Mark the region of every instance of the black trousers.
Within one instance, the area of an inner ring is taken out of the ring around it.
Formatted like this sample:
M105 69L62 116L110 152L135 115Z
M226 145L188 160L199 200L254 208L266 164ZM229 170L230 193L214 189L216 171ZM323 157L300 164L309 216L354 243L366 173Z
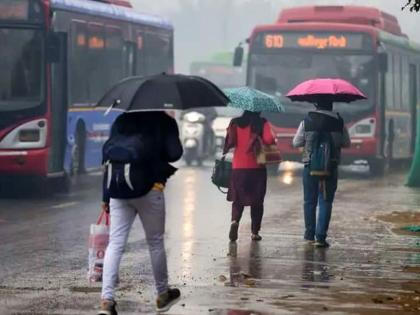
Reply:
M251 206L251 218L252 222L251 227L253 235L254 234L258 234L261 228L261 226L264 210L264 204L259 204L261 205L257 205ZM239 223L242 217L244 210L245 207L236 202L232 202L232 221L235 221Z

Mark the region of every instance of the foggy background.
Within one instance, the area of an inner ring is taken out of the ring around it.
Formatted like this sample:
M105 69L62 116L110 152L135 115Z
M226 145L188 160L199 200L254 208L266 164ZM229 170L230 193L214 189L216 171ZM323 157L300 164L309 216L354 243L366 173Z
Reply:
M365 5L378 7L387 12L397 16L404 32L411 38L420 42L420 38L416 37L415 23L420 26L420 14L412 13L407 10L401 12L401 7L405 4L406 0L279 0L130 0L136 9L143 12L159 14L170 19L175 27L175 71L188 74L190 62L196 61L209 60L212 54L222 51L233 51L235 46L250 35L253 28L258 24L270 24L274 22L282 8L293 6L322 4L323 5L338 5L342 4Z

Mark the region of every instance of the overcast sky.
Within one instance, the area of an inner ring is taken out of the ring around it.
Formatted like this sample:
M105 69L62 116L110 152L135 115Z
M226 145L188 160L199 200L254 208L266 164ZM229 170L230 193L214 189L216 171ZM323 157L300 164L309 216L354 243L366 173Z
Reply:
M188 72L191 61L208 59L213 54L220 51L232 51L238 42L248 37L253 28L258 24L268 24L273 23L282 8L299 5L308 5L315 4L332 5L347 4L376 6L387 12L397 16L402 26L403 31L408 34L411 39L415 39L420 42L420 37L415 26L420 26L420 13L415 14L408 11L400 11L405 0L280 0L130 0L138 11L158 14L167 17L175 24L175 34L176 72Z

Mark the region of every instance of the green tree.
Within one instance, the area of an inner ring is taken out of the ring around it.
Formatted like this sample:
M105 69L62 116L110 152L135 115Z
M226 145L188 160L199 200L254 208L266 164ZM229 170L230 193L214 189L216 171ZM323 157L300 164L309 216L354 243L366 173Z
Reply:
M420 10L420 0L405 0L408 1L404 7L402 8L403 10L408 7L411 12L415 11L419 12Z

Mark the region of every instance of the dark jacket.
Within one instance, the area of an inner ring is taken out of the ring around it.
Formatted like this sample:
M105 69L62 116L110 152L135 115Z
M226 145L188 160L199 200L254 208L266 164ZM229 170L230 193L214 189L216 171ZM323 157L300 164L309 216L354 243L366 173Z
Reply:
M340 162L341 154L341 149L349 147L351 144L349 133L341 118L338 114L331 111L317 110L309 113L301 123L293 140L293 147L303 147L303 156L302 160L305 164L309 163L315 134L319 131L330 132L332 136L337 151L335 155Z
M163 112L140 112L136 113L122 114L117 118L112 127L110 137L119 134L141 134L148 142L152 143L152 156L151 161L145 167L153 169L153 177L152 182L165 184L168 178L176 172L176 168L169 164L178 160L182 157L183 151L179 136L179 132L177 124L174 119ZM107 175L105 170L103 185L103 201L108 203L110 198L107 189L107 182L106 184ZM137 197L141 197L143 194L139 193Z

